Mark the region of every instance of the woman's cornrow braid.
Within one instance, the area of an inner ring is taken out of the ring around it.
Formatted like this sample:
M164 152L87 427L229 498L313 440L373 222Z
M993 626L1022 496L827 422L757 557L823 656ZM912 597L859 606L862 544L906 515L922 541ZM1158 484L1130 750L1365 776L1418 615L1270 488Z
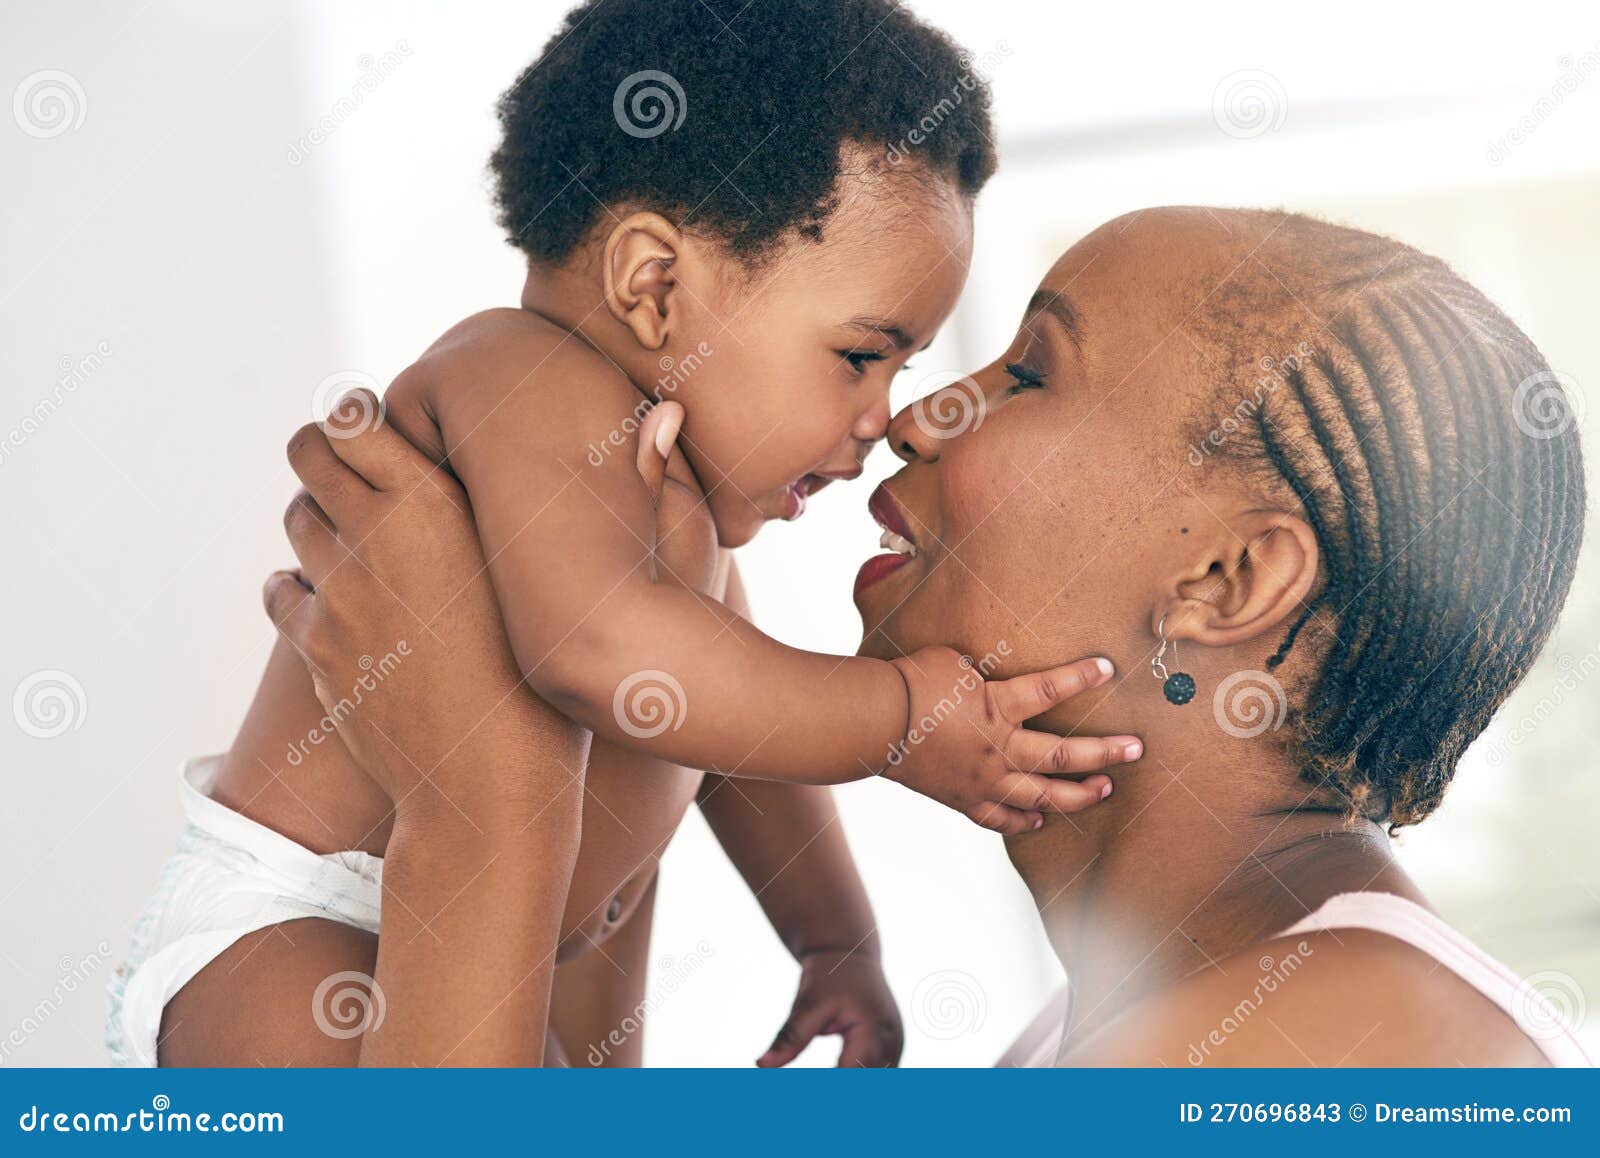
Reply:
M1318 624L1320 652L1295 716L1306 781L1334 791L1350 809L1403 827L1436 809L1461 755L1530 666L1546 640L1572 581L1584 509L1582 465L1575 429L1537 437L1519 423L1520 385L1537 377L1555 381L1539 351L1504 314L1441 262L1391 241L1302 218L1286 218L1295 254L1317 253L1317 264L1272 279L1289 292L1273 306L1270 289L1251 303L1273 334L1291 334L1309 308L1328 317L1314 343L1257 411L1258 451L1297 498L1322 550L1323 582L1266 663L1269 671L1283 664L1308 624Z

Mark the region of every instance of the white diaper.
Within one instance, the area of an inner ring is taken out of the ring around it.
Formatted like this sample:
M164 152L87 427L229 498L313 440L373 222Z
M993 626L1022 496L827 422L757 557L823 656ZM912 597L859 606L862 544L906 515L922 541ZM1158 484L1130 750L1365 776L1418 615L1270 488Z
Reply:
M109 1008L106 1042L113 1065L155 1066L161 1017L166 1003L199 971L244 935L276 923L310 917L332 919L376 934L379 927L382 859L357 850L320 855L218 803L208 795L222 761L215 756L189 761L180 771L180 793L186 824L133 934L130 952L108 986Z

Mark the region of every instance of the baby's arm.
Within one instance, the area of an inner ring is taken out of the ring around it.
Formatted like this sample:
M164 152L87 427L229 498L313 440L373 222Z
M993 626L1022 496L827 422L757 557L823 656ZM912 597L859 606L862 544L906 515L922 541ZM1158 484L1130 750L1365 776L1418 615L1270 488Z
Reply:
M523 311L501 310L479 315L453 330L398 380L392 391L418 400L437 420L451 464L468 489L514 652L531 685L556 708L606 738L668 760L743 776L826 784L856 779L892 765L889 774L984 823L1014 831L1036 819L1018 809L1076 810L1098 799L1106 778L1084 783L1051 780L1030 770L1090 771L1122 758L1127 739L1064 739L1025 731L1020 722L1105 677L1091 662L987 685L949 649L927 649L897 664L804 652L768 638L725 607L657 572L653 500L636 467L638 390L593 350ZM924 742L905 748L908 719L946 704L962 685L967 699Z
M905 729L905 687L892 666L878 661L807 653L770 639L722 605L656 572L656 507L635 466L635 434L625 448L607 445L613 431L637 425L638 390L592 349L519 310L480 314L452 332L395 383L396 392L420 389L431 400L451 465L467 488L514 652L531 685L557 709L608 739L680 763L811 782L852 780L875 770ZM610 453L590 457L590 446L606 446Z

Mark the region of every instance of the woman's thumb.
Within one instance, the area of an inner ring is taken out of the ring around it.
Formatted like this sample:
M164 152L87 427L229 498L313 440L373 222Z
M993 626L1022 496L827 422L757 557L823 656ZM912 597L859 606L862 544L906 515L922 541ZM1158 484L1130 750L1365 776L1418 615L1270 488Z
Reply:
M662 401L652 408L640 427L636 466L654 502L659 503L664 482L667 463L683 421L685 412L681 404L674 401Z

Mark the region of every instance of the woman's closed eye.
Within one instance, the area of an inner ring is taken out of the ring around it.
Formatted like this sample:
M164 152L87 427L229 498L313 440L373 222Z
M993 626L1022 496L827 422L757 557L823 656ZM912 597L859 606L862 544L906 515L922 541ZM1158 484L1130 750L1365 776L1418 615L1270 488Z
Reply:
M1039 373L1020 363L1009 362L1004 365L1004 370L1014 381L1012 385L1008 387L1008 394L1016 394L1029 389L1042 389L1045 384L1045 377Z

